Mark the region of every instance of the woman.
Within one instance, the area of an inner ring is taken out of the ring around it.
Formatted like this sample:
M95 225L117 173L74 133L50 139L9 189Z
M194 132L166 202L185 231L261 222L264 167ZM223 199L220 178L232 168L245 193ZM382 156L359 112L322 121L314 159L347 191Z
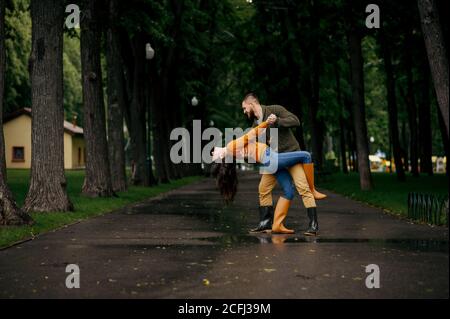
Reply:
M275 175L278 181L282 179L290 179L290 176L286 169L297 164L302 163L306 172L308 182L311 191L315 199L322 199L327 196L315 190L313 176L313 167L310 152L300 151L282 153L278 153L269 148L266 144L260 143L256 141L256 137L263 133L263 130L268 127L268 122L263 122L243 136L230 142L225 148L215 148L213 154L213 161L222 160L222 164L218 167L217 176L217 180L220 191L226 202L233 201L237 188L237 176L235 167L233 163L225 163L226 157L239 158L250 158L266 167L270 166L275 169ZM283 189L283 196L289 203L293 196L292 191L289 189ZM279 222L281 228L284 233L293 233L293 231L287 229ZM284 208L284 217L286 216L288 208ZM281 185L286 185L286 183L278 183Z

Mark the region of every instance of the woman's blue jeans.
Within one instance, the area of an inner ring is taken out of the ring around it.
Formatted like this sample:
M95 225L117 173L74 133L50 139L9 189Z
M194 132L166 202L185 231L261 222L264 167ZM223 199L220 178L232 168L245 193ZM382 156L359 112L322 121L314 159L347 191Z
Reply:
M290 167L296 164L301 163L305 164L308 163L312 163L311 153L304 151L295 151L291 152L279 153L274 151L269 148L267 149L261 162L262 162L263 166L269 167L275 165L276 172L277 171L284 168L285 169Z
M298 151L282 153L278 153L268 148L262 161L263 166L268 166L272 163L277 163L276 171L274 174L276 178L278 183L283 190L283 197L289 200L293 200L295 193L295 189L293 181L291 176L287 168L300 163L306 164L307 163L312 163L312 161L310 153L305 151Z

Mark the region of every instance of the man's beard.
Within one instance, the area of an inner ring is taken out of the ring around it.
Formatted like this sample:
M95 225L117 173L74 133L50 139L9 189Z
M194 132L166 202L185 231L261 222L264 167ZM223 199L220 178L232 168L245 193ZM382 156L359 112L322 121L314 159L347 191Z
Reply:
M250 111L246 114L249 120L253 122L256 120L257 120L257 118L254 112L253 111L252 109L251 111Z

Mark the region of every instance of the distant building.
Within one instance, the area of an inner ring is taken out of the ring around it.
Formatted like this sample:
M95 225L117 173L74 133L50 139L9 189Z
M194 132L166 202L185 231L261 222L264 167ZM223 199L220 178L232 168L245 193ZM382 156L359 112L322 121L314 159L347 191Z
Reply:
M31 108L23 108L4 117L4 132L5 142L6 164L6 168L14 168L27 169L31 168L31 150L32 146L31 139L32 125ZM84 140L83 129L75 124L64 120L64 165L65 169L72 169L83 168L85 165L85 144Z

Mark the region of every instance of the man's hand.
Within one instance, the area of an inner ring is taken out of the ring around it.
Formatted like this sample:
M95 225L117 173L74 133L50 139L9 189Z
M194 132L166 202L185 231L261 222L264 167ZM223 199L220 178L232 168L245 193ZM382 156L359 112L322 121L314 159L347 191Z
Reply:
M277 116L274 114L270 114L268 118L267 119L267 123L270 125L276 124L275 123L277 120Z

